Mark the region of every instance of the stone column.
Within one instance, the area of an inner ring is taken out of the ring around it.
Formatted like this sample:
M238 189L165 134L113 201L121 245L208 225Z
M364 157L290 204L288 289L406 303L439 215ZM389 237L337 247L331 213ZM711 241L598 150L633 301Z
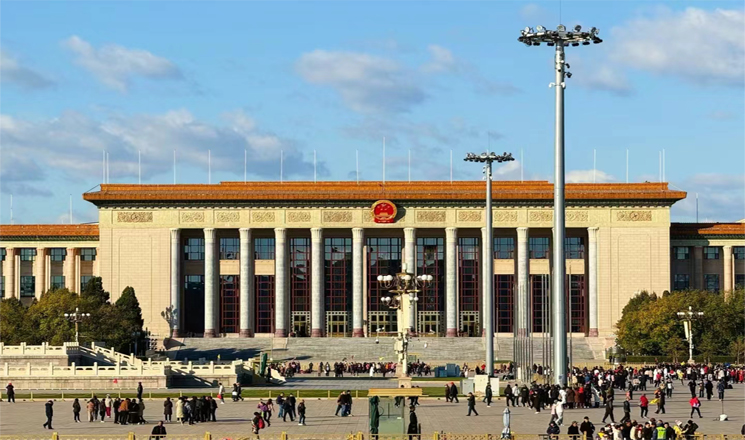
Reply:
M275 337L285 338L288 334L288 327L287 323L288 319L287 265L286 228L275 228L275 326Z
M352 260L353 269L353 337L364 337L363 320L363 260L364 238L364 228L352 228L353 240L353 262Z
M217 309L219 307L218 292L218 265L216 243L216 230L213 228L204 228L205 242L205 323L204 338L212 338L216 336L218 331L216 319Z
M252 243L252 236L250 228L239 228L240 240L240 267L239 271L240 277L240 293L239 297L240 305L240 337L253 337L254 333L255 297L254 255Z
M181 314L181 288L181 255L182 251L180 243L180 229L176 228L170 228L170 236L171 244L170 249L171 253L170 258L170 295L172 320L171 327L171 338L177 338L181 336L180 330Z
M75 267L76 255L76 248L67 248L64 262L63 263L63 271L65 278L65 287L69 290L75 292L79 292L79 289L77 285L75 274L76 272Z
M33 271L35 279L35 296L38 300L45 291L46 279L46 272L45 268L46 264L46 249L42 247L38 247L34 262L34 267Z
M457 254L457 228L453 227L446 228L446 316L446 337L456 337L458 329L457 308L457 267L458 263Z
M514 308L517 314L515 321L517 324L517 332L518 336L529 336L531 320L530 315L529 275L529 240L527 227L517 227L517 307Z
M694 279L693 288L700 290L704 289L703 288L703 246L693 246L693 257L692 261L693 267L692 273L694 274Z
M723 290L725 297L728 297L734 287L733 284L733 270L732 263L733 257L732 246L723 246L723 265L724 263L723 272Z
M311 337L320 337L324 335L325 321L324 294L324 249L323 228L311 228L311 269L312 273L311 280L311 311Z
M417 276L416 255L416 228L404 228L404 241L406 272L413 274L413 276ZM410 301L409 305L407 329L410 334L416 334L416 323L417 307L415 301Z
M19 295L16 289L16 253L14 248L6 248L6 254L3 273L5 277L5 298L17 298Z
M588 336L593 337L598 337L598 285L597 281L598 275L598 260L597 239L598 227L588 227L588 241L589 245L588 262L589 311L589 329Z

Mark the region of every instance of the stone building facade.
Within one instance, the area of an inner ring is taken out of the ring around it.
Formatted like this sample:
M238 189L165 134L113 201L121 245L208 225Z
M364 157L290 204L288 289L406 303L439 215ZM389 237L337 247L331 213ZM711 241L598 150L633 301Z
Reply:
M3 295L36 298L46 289L62 285L77 291L88 276L101 276L113 299L127 286L135 287L147 329L157 336L267 336L358 337L396 330L396 315L379 301L385 293L376 276L401 271L433 275L435 281L422 293L406 327L422 336L480 336L484 323L482 261L490 257L494 265L495 330L500 334L542 332L547 319L552 261L553 186L547 182L493 182L493 244L484 243L484 182L225 182L212 185L138 185L106 184L82 197L99 208L98 225L29 225L0 227L3 251ZM566 185L566 294L571 331L576 335L610 337L628 299L641 290L660 292L674 288L704 288L728 292L745 277L745 224L670 224L670 206L685 197L685 192L670 190L665 183ZM373 209L382 201L387 210ZM31 293L29 277L36 279Z

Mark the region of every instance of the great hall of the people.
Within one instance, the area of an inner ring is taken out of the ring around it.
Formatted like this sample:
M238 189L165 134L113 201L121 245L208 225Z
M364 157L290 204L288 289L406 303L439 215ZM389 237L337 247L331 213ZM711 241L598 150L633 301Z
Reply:
M448 182L227 182L209 185L151 185L105 184L82 196L98 208L98 224L69 225L4 225L0 227L2 246L2 294L29 303L50 288L65 287L78 293L91 277L99 275L114 301L127 285L135 288L147 329L155 336L254 337L262 336L361 337L396 329L396 313L383 305L380 299L389 293L377 282L377 276L402 271L433 275L433 282L421 292L408 326L422 336L480 336L484 322L482 260L487 257L494 263L495 330L501 334L542 330L552 262L553 185L547 182L493 182L493 243L483 243L485 182ZM695 288L724 294L745 282L745 223L670 223L670 207L687 194L669 189L666 183L566 184L566 287L571 329L575 335L610 337L627 301L639 291L658 292Z

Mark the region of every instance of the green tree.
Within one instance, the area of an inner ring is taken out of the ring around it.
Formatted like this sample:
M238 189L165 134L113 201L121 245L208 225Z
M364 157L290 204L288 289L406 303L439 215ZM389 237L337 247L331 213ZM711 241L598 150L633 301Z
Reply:
M121 295L114 304L113 311L116 320L114 324L116 331L110 342L111 346L117 350L127 352L130 344L135 342L133 335L138 334L136 337L139 349L144 349L145 332L143 332L143 326L142 311L133 288L128 286L123 291Z
M39 344L43 342L47 342L52 345L61 345L65 342L73 341L75 333L73 324L68 319L64 317L64 313L73 313L78 305L78 295L66 289L51 290L42 294L41 298L30 305L26 312L26 322L30 330L26 336L26 342L30 344Z
M0 301L0 315L2 318L0 325L0 341L9 345L16 345L26 341L28 337L28 332L29 328L26 319L26 313L27 309L18 298L8 298Z

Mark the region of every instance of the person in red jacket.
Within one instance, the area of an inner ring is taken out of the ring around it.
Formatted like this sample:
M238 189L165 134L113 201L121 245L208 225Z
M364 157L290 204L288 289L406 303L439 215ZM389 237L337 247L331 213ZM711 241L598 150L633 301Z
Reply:
M648 411L649 401L645 394L642 394L639 400L639 403L641 411L640 417L642 418L646 418L648 413Z
M691 410L690 417L693 417L694 412L698 412L699 418L703 418L702 417L700 410L701 403L698 397L694 396L689 401L689 402L691 406Z

